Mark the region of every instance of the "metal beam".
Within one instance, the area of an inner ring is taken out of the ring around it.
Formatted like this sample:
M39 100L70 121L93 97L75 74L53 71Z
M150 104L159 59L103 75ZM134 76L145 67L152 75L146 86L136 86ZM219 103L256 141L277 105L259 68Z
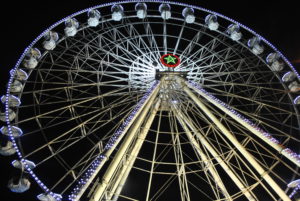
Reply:
M143 144L147 134L152 124L157 112L159 107L160 107L160 100L158 100L150 114L148 118L144 120L146 122L141 132L138 136L136 141L134 147L129 154L127 154L126 160L119 175L115 177L118 179L116 180L108 195L108 199L109 201L113 197L112 201L116 201L120 195L120 194L125 183L131 170L141 148Z
M181 124L185 130L189 131L188 126L194 132L196 137L210 153L214 158L220 165L224 170L237 186L246 197L249 201L256 201L255 197L251 191L242 183L240 179L225 162L225 160L217 152L202 134L198 132L198 130L194 125L192 122L187 121L188 118L181 112L177 113L177 114ZM221 182L218 186L222 186ZM227 189L223 189L221 190L225 190Z
M288 159L299 167L300 167L300 158L295 155L291 154L291 151L287 148L282 145L274 138L269 135L269 134L255 126L251 125L251 122L245 119L246 118L241 118L241 115L231 109L230 106L226 105L225 103L221 103L215 98L211 95L206 93L205 92L198 89L194 86L188 83L187 82L187 86L188 86L194 90L200 95L214 105L220 109L251 132L258 137L277 151Z
M128 130L131 125L134 123L139 115L141 116L146 115L143 113L146 113L149 109L154 100L158 93L160 88L160 84L162 83L159 83L153 90L149 96L145 101L141 107L127 125L123 132L120 136L123 136L116 139L116 140L115 144L105 153L103 159L94 172L90 177L86 183L82 186L75 199L72 200L77 201L78 201L85 191L89 186L98 173L109 158L112 153L123 137L124 135ZM138 121L141 119L136 120Z
M108 185L120 163L122 159L126 153L126 151L133 140L137 131L140 127L149 110L153 104L157 95L159 90L159 86L155 89L155 93L153 93L147 104L134 124L130 130L127 134L123 142L110 165L102 178L101 182L97 187L94 194L90 200L91 201L100 201L103 196Z
M149 201L149 199L151 188L152 180L154 172L154 167L157 153L158 141L160 133L160 129L162 113L162 110L160 110L157 126L155 141L155 143L153 153L151 164L151 169L149 173L150 173L148 183L147 192L145 201Z
M199 143L196 140L183 119L186 119L184 120L188 121L188 119L183 117L182 112L178 110L178 109L174 107L176 113L176 117L184 130L189 139L191 143L195 148L202 161L206 164L205 165L208 169L218 187L222 190L221 191L226 199L226 200L230 201L232 200L221 178L218 173L214 167L212 163L205 154L200 147ZM197 132L195 129L194 132ZM191 121L189 124L191 125Z
M263 178L276 193L283 201L291 201L291 200L286 194L279 186L271 177L266 170L265 171L262 167L255 159L240 143L234 136L219 120L199 99L187 86L182 79L178 81L183 87L183 89L198 106L221 131L227 138L239 151L249 162L252 166L259 174L261 178Z
M174 124L172 125L170 125L172 134L171 134L174 152L175 162L176 162L177 174L180 191L181 201L189 201L191 200L190 197L187 179L185 164L179 135L177 127L174 120ZM176 130L174 133L173 129L174 125ZM171 115L171 113L168 114Z

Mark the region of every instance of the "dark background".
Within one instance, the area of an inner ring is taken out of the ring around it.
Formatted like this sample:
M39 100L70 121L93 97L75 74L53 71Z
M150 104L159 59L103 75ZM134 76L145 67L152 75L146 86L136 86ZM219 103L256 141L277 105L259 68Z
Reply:
M83 9L99 4L105 3L111 1L105 1L95 0L85 1L81 0L80 2L44 1L24 1L20 2L12 1L6 1L5 5L1 5L1 21L0 42L1 46L0 69L0 95L4 94L7 81L9 77L9 71L15 64L25 48L43 31L52 24L66 16ZM185 1L181 0L181 2L197 5L220 13L236 20L254 30L268 40L286 56L299 71L300 69L300 11L296 1L263 1L254 0L250 1L246 0L242 1L222 1L210 0L202 1L198 0L190 1ZM36 200L35 195L41 193L31 190L21 195L10 193L6 186L9 178L14 174L13 169L9 164L15 157L4 157L0 156L0 191L1 201L28 200Z

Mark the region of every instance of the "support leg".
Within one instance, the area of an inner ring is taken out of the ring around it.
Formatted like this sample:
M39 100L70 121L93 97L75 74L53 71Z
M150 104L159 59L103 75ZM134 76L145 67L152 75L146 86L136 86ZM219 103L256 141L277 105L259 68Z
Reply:
M219 101L214 97L203 90L200 90L191 84L190 84L186 82L186 83L189 87L193 89L200 95L214 105L220 109L252 133L258 137L263 141L268 144L277 151L295 164L299 167L300 167L300 156L293 152L288 148L287 148L280 144L278 140L277 140L261 129L258 128L254 125L248 120L244 118L239 114L231 109L228 105Z
M118 166L121 161L122 157L123 159L126 152L126 151L134 138L135 135L137 131L140 127L149 110L153 104L155 99L158 92L158 90L154 93L136 121L129 132L128 132L126 137L125 137L124 141L114 158L104 175L102 179L102 181L97 187L94 194L90 200L91 201L100 201L104 194L106 189Z
M222 124L206 106L200 101L186 85L182 82L180 83L183 84L183 89L198 106L211 120L222 132L227 138L239 151L249 162L252 166L259 174L269 185L278 195L279 197L285 201L291 201L291 200L286 194L270 176L261 166L247 150L240 143L228 129Z
M195 148L202 161L204 161L205 165L212 176L214 180L217 185L221 190L222 193L226 199L226 200L230 201L232 200L221 178L218 173L215 169L212 163L201 149L200 146L194 137L191 132L188 128L184 121L181 117L183 116L179 114L182 112L180 112L176 109L177 118L185 132L191 142L191 143Z
M117 145L119 144L124 135L128 130L133 123L134 122L135 122L137 117L144 111L147 106L153 102L159 91L160 87L160 82L158 85L154 87L148 97L144 101L140 106L138 104L135 109L137 110L135 114L132 118L128 117L125 121L128 120L128 123L124 122L122 126L126 126L125 127L122 131L122 133L116 138L118 139L113 139L115 137L114 136L110 138L112 139L116 141L111 145L109 145L107 150L105 150L105 153L101 153L97 158L102 158L100 162L95 161L98 160L98 159L94 160L92 164L93 166L93 163L97 162L96 167L93 171L93 174L89 176L85 182L82 182L83 184L78 183L73 190L72 194L70 195L69 196L70 200L75 201L79 201L80 198L92 182L102 168L104 164L105 164Z
M131 169L132 169L133 165L142 146L148 132L152 124L156 114L160 105L160 99L155 105L146 123L136 141L134 147L128 155L127 158L126 162L124 164L120 173L117 177L118 178L111 190L110 195L109 193L108 199L109 201L113 197L112 201L117 201L118 198L126 181Z
M252 193L241 181L241 180L232 170L225 162L223 158L220 155L212 146L206 139L203 135L199 133L197 128L195 127L193 123L188 121L188 119L181 111L177 110L178 119L183 127L184 130L188 131L187 134L188 136L193 137L191 133L189 132L189 128L194 131L196 137L217 161L224 170L237 186L249 201L255 201L257 200L253 194ZM221 188L223 189L225 196L227 191L225 187L223 188L224 187ZM218 186L224 186L220 182ZM196 142L195 145L199 146ZM222 180L215 180L217 181L221 181ZM216 178L217 179L217 175Z

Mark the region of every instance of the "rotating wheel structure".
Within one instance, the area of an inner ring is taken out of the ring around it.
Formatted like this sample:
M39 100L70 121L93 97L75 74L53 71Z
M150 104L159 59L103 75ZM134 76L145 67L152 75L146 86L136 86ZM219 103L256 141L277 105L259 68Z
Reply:
M76 13L63 19L50 27L29 45L11 72L6 95L1 98L5 109L0 117L5 124L1 129L3 141L0 150L3 155L17 155L18 159L11 164L22 172L17 179L10 180L9 187L14 192L24 192L30 188L30 182L35 181L42 189L37 198L44 201L65 200L176 200L297 200L300 186L299 127L300 84L299 75L287 59L272 44L252 30L230 18L206 9L181 3L161 1L123 1L96 6Z

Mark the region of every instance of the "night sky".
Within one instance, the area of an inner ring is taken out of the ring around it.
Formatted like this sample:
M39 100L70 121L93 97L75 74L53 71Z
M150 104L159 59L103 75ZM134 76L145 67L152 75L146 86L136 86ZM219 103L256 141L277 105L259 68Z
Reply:
M300 16L299 7L295 1L288 0L286 1L266 1L244 1L228 1L204 0L184 1L182 2L196 5L218 12L234 19L254 30L268 40L284 54L300 72ZM15 64L25 48L44 30L52 24L64 17L85 8L110 1L91 0L89 1L79 1L81 3L56 1L39 1L39 3L32 1L24 1L21 3L14 1L7 1L1 8L1 45L2 49L1 53L0 68L1 83L0 87L1 95L5 92L6 83L9 77L9 71ZM17 195L9 192L6 186L8 179L13 173L10 163L15 157L4 157L0 156L0 191L1 201L28 200L36 200L33 196L39 193L30 191L25 194Z

